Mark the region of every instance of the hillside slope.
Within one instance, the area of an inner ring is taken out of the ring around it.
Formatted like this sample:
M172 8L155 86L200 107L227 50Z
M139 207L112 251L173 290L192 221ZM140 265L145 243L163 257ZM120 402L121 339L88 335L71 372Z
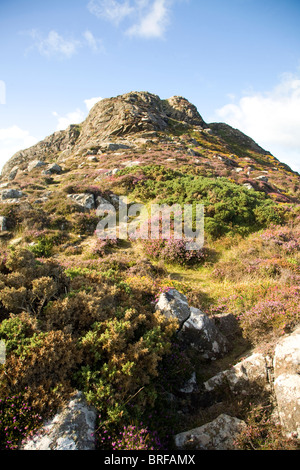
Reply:
M161 449L174 448L173 435L207 423L225 413L244 421L247 429L239 443L242 448L271 448L297 447L297 443L288 439L274 418L275 400L272 388L250 387L250 392L231 395L226 388L213 397L204 390L207 381L246 357L272 357L278 339L294 330L299 323L300 289L300 176L243 133L223 123L206 123L194 105L179 95L166 100L146 92L132 92L96 103L85 121L53 134L31 148L16 153L3 167L0 183L0 340L6 343L6 359L0 370L0 448L16 448L29 431L37 429L40 419L49 418L79 390L97 410L96 447L100 449L135 448ZM201 250L188 250L183 240L165 239L98 239L96 230L99 219L98 206L105 201L119 210L122 196L127 198L127 211L135 201L149 209L152 204L204 204L205 242ZM216 354L215 343L195 346L201 338L200 324L209 326L225 349ZM184 320L180 325L173 314L175 300L184 305ZM3 404L6 399L17 411L12 415ZM192 340L183 327L185 321L192 330ZM114 445L105 438L109 435L114 438Z

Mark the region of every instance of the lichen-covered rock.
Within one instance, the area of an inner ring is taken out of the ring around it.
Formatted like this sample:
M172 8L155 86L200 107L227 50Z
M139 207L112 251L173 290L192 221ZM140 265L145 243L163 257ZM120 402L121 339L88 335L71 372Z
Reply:
M278 412L283 429L288 436L294 435L300 439L300 326L293 333L281 339L276 346L274 354L274 388L276 396L278 408Z
M94 450L95 444L93 434L95 429L96 417L96 413L95 409L87 405L82 393L78 392L76 396L69 402L67 406L50 421L45 424L35 436L27 441L21 446L21 450Z
M198 309L191 306L189 318L185 321L179 334L180 339L186 344L197 350L204 358L215 359L222 356L229 351L229 343L216 326L213 320L212 320L205 314Z
M248 395L259 389L265 390L269 390L268 370L267 369L266 359L262 353L255 353L241 361L231 368L221 372L215 376L204 382L204 388L207 392L220 391L221 387L224 385L230 389L233 394L237 394Z
M180 293L175 289L171 289L166 292L161 294L157 303L156 308L161 312L168 318L176 318L179 322L180 328L186 320L190 317L190 308L186 296Z
M181 450L187 449L202 450L236 450L234 442L238 436L246 427L246 423L243 421L234 417L229 416L225 414L221 414L217 419L202 426L176 435L174 439L176 447Z

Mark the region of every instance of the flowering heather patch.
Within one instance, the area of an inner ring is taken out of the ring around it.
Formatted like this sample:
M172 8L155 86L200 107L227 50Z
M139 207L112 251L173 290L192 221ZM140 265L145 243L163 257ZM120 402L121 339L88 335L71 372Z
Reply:
M274 423L271 416L271 411L270 407L264 407L261 405L252 407L246 421L246 427L241 432L234 443L237 450L298 450L299 446L296 439L292 438L284 437L282 430L280 425Z
M120 240L117 238L108 238L104 239L97 239L96 242L91 251L91 255L96 255L101 257L105 255L111 248L115 248L120 244Z
M207 255L205 249L197 250L188 250L186 247L188 240L186 239L180 240L176 240L171 238L167 240L147 240L143 242L144 252L151 258L164 260L165 262L179 264L181 265L194 264L202 262L205 260Z
M122 431L118 433L110 433L108 430L104 428L97 432L96 435L98 446L102 449L112 449L113 451L124 450L159 450L163 447L156 432L150 432L141 422L139 426L131 424L123 427Z
M299 227L292 228L285 226L284 227L272 225L267 229L260 235L262 240L267 243L274 245L282 250L286 253L292 253L300 250L300 231Z
M22 394L12 396L8 396L0 400L0 450L16 450L20 441L32 434L41 424L42 417L34 411L28 402L23 398Z
M294 286L288 287L286 286L277 286L270 289L264 299L258 301L254 306L243 313L239 316L240 324L246 336L251 340L256 342L271 332L278 334L284 334L285 330L293 327L300 321L300 286Z

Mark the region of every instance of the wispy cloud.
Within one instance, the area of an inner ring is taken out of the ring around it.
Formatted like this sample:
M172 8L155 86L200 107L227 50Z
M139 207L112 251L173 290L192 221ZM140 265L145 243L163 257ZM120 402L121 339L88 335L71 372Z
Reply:
M131 5L131 2L127 0L126 1L106 0L90 0L88 4L88 10L93 14L99 18L103 18L112 22L118 25L122 20L133 13L134 13L134 9Z
M0 170L6 161L11 157L18 151L29 147L37 143L38 139L35 137L30 135L30 133L16 125L6 128L0 129Z
M27 51L27 52L33 49L37 50L43 56L50 58L54 57L64 59L69 59L78 53L83 47L87 47L94 52L103 52L104 50L103 44L101 39L95 37L91 31L87 30L79 38L69 37L67 38L60 34L56 30L51 30L45 37L39 30L34 29L26 33L34 40L31 47Z
M174 0L125 0L121 1L113 0L90 0L88 4L89 11L101 19L107 20L118 26L122 21L126 20L131 22L130 26L127 25L124 31L126 35L148 38L162 38L170 21L170 7Z
M229 103L216 111L216 119L221 119L232 126L237 128L246 133L266 149L270 151L278 158L300 172L300 89L300 74L284 74L281 78L277 86L269 92L262 93L254 92L243 97L236 103Z
M83 36L85 40L87 45L94 53L103 52L104 52L105 49L104 48L103 41L100 39L96 38L93 34L93 33L88 30L83 33Z

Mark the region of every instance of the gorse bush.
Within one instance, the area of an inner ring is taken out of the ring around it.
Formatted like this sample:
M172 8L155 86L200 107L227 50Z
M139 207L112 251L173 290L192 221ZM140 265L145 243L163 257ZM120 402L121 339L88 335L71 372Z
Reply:
M151 200L169 205L178 204L195 204L196 202L204 204L205 210L205 226L206 233L215 239L227 233L239 232L244 235L272 223L279 224L284 221L285 210L277 205L262 192L251 191L240 185L230 181L226 178L209 178L192 174L187 174L158 165L151 165L132 169L122 170L122 174L130 172L134 175L138 174L145 176L135 183L132 195L145 202Z
M3 267L0 280L0 309L2 321L0 325L0 339L5 341L7 358L0 372L0 397L15 396L26 390L23 398L31 403L33 423L35 415L48 416L51 410L58 408L75 388L84 391L89 402L97 407L105 424L114 434L134 416L139 420L147 407L154 406L158 396L155 384L160 361L170 351L171 341L178 324L155 312L149 300L153 297L154 284L142 288L137 284L128 285L115 270L99 272L86 269L78 269L67 276L62 267L50 260L37 261L32 252L20 249L10 252L3 260ZM117 446L129 445L129 434L116 441ZM142 448L147 448L145 433L139 430Z

